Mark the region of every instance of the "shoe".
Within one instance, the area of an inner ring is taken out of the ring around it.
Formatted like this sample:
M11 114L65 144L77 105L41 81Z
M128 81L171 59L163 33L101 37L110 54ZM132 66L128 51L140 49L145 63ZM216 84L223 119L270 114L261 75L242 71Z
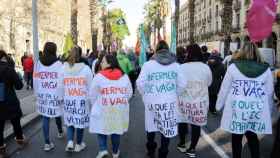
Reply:
M104 158L108 156L109 154L107 150L103 151L98 152L98 156L97 154L96 158Z
M52 150L53 148L54 150L55 145L52 143L48 144L45 144L44 147L44 151L46 151L47 152Z
M218 114L217 111L211 111L211 114L215 116L219 115Z
M74 150L74 142L72 141L68 141L68 143L65 149L66 152L73 152Z
M64 137L64 133L62 132L63 133L58 133L57 138L62 139Z
M76 152L80 152L86 148L86 144L84 142L80 144L76 144L75 147L74 151Z
M28 142L23 135L23 139L18 139L15 137L16 144L17 143L20 147L21 149L25 147L28 143Z
M112 153L114 154L112 154L113 156L113 158L119 158L120 154L120 151L118 151L117 154Z
M187 149L185 144L179 144L178 143L177 148L181 153L186 153Z
M6 144L4 144L4 145L0 147L0 157L3 158L1 157L5 158L7 155L7 153Z
M196 158L196 153L194 149L188 149L186 152L187 155L191 158Z

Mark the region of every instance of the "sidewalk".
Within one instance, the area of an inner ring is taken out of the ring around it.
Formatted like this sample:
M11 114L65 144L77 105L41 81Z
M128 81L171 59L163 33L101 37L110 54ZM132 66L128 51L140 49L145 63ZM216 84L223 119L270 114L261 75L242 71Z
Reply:
M17 91L17 94L20 100L22 112L23 112L23 118L21 119L21 123L23 127L38 117L38 115L36 111L36 107L35 103L36 99L32 91L20 90L22 91ZM4 133L4 137L6 138L12 135L13 131L13 129L9 121L8 123L7 121Z

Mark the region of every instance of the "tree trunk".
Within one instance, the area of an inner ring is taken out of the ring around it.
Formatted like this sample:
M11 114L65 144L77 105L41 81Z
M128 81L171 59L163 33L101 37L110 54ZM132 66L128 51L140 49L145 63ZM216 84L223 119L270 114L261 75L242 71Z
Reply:
M98 11L97 4L97 0L91 0L89 1L90 15L91 28L92 42L92 48L93 52L97 52L98 43L96 42L98 42L98 38L97 17Z
M77 21L78 15L78 9L77 0L71 0L71 34L73 41L73 42L76 46L78 43L78 28L77 23L78 25Z
M161 37L161 35L160 28L156 29L158 30L157 33L157 38L158 42L162 40Z
M165 40L167 40L166 35L167 34L166 27L166 21L164 19L163 24L163 40L167 41Z
M11 16L10 23L9 38L10 50L16 51L15 50L16 46L15 41L15 26L14 22L15 24L14 17L15 16Z
M179 32L178 34L179 28L179 24L180 10L180 0L175 0L175 19L176 33L176 40L178 44L178 36Z
M37 17L38 19L37 14L37 0L32 0L32 24L33 40L33 52L35 59L36 62L39 58L39 47L38 32L38 26Z
M189 0L189 7L188 5L189 9L189 14L190 18L189 25L189 42L190 44L194 44L195 43L194 36L194 27L195 29L194 23L195 7L195 0Z
M233 16L232 9L233 5L233 1L231 0L224 0L223 2L224 4L222 20L222 30L224 37L224 56L227 56L229 54L231 38L232 22Z
M154 38L153 41L154 39L153 43L154 49L156 47L157 41L157 30L155 26L155 23L154 26L154 33L153 31L154 35L153 36Z

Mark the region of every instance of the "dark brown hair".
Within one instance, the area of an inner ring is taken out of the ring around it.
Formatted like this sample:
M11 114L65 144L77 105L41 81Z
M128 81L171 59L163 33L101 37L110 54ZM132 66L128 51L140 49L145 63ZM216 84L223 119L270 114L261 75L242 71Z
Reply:
M70 66L72 66L76 63L79 63L80 61L81 56L80 53L80 48L77 46L75 46L70 50L69 55L67 62L68 62Z

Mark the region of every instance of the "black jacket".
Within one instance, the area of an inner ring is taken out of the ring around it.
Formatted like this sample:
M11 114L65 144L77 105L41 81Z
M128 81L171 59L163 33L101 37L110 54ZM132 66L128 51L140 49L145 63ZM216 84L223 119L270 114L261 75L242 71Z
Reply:
M220 57L212 56L213 57L209 57L208 64L212 72L213 80L211 86L209 88L209 94L212 95L217 95L219 92L223 79L223 78L225 74L225 68Z
M18 98L17 97L15 90L19 90L23 88L23 84L15 70L15 69L6 62L4 62L0 61L0 84L1 82L4 86L4 98L1 102L0 100L0 120L9 120L18 117L22 117L22 112L20 106L20 102Z

